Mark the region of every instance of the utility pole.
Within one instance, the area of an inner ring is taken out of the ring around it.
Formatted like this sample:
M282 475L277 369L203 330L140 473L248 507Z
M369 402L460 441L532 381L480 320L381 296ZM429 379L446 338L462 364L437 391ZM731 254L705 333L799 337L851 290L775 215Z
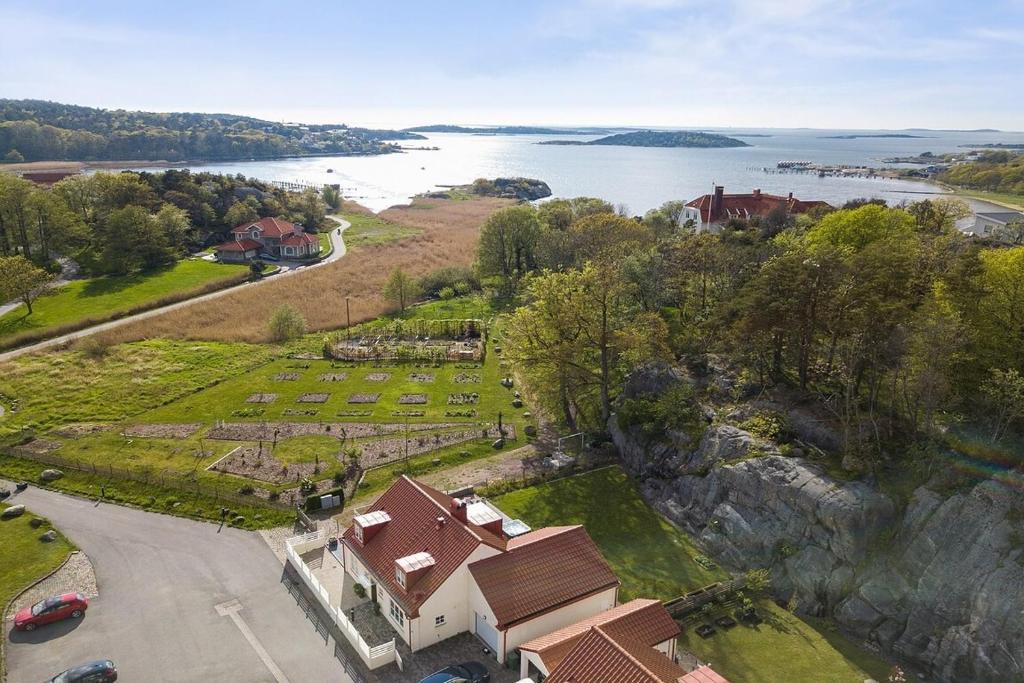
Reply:
M345 299L346 307L346 342L350 341L350 308L349 304L350 300L350 297L346 295Z

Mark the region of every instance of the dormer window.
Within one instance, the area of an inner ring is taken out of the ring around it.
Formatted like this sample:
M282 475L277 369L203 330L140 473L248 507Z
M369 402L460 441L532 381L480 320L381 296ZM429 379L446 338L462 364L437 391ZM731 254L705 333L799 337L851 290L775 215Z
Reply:
M395 579L398 584L404 589L406 588L406 574L401 568L396 566L395 571Z
M407 590L428 570L435 565L435 561L431 554L424 551L400 558L395 561L395 581L403 590Z
M353 530L355 539L360 545L364 545L370 542L374 535L387 525L391 520L390 515L386 512L382 510L378 510L362 515L358 515L353 518Z

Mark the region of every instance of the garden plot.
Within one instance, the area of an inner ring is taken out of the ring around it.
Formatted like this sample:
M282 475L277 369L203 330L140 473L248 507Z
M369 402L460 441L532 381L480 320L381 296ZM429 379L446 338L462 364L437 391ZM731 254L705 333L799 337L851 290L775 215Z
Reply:
M385 382L389 380L391 376L391 373L383 372L374 372L370 373L367 373L364 378L366 381L377 382Z
M351 404L365 404L376 403L380 397L380 393L357 393L348 397L347 402Z
M287 408L282 413L283 416L315 416L319 414L319 409L299 409Z
M224 422L215 426L206 434L206 438L219 440L246 441L273 440L275 436L280 440L298 436L313 435L321 435L332 436L338 439L355 439L382 436L401 432L406 429L418 431L464 427L462 423L423 423L406 425L400 424L353 423L281 422L248 422L228 423Z
M247 403L258 403L265 404L274 402L278 396L276 393L255 393L248 396L246 400Z
M478 373L465 373L461 372L453 376L453 381L458 384L475 383L481 383L481 375Z
M296 399L296 403L312 403L319 404L326 403L330 397L330 393L304 393Z
M341 410L337 412L337 416L342 417L368 417L372 415L373 410Z
M394 417L421 417L425 415L425 411L421 410L395 410L390 413Z
M283 462L275 457L270 446L266 444L241 446L232 451L209 467L210 471L221 472L273 484L284 484L314 477L318 475L336 461L337 455L328 456L323 462Z
M367 442L360 444L362 464L364 468L370 468L401 460L407 456L411 457L478 439L496 439L501 436L496 426L485 427L413 436L408 438L390 438ZM515 429L507 424L504 428L506 439L515 439Z
M409 375L409 380L413 382L426 383L430 383L435 381L435 375L431 373L413 373Z
M122 432L125 437L146 438L161 438L184 439L191 437L203 426L199 423L166 423L164 424L138 424L126 426Z
M300 379L300 374L296 372L285 372L276 374L273 379L276 381L296 381Z
M348 373L326 373L319 375L319 381L324 382L338 382L346 380L348 376Z
M53 434L62 437L75 439L110 430L115 425L98 423L73 423L64 425L59 428L52 431Z
M31 455L43 455L59 449L62 444L56 441L45 439L33 439L25 443L17 446L12 449L17 453L23 453Z
M474 392L462 392L448 395L447 403L450 405L470 405L479 403L480 397L478 393Z
M398 403L404 405L418 405L427 403L427 394L403 394L398 398Z

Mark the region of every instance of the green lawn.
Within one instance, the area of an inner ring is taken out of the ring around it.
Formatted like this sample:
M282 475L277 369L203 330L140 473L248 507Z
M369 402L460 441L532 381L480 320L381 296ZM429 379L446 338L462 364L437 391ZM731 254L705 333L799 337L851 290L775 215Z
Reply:
M397 241L406 237L418 234L421 230L379 218L374 215L355 213L344 213L344 218L350 221L351 225L344 233L344 238L348 249L353 249L362 246L385 244Z
M973 198L1003 205L1009 208L1024 211L1024 196L1015 194L967 189L956 189L955 194L960 197L967 198Z
M706 569L693 560L701 552L687 536L654 512L639 495L633 483L619 467L615 466L505 494L494 501L499 508L512 517L521 519L534 528L578 523L585 526L608 560L622 583L620 594L623 601L638 597L651 597L666 600L728 577L724 571Z
M320 255L326 255L331 249L331 244L330 231L326 232L322 232L318 233L318 236L320 244Z
M23 305L0 317L0 340L24 333L37 333L87 320L102 321L117 313L153 303L170 296L179 296L211 286L216 283L239 278L247 273L247 266L220 264L197 259L189 259L160 270L123 276L113 276L74 281L50 291L37 299L31 315L26 315L27 310Z
M760 600L757 606L765 621L754 627L739 625L727 630L720 629L707 640L697 636L691 627L686 629L679 640L681 649L691 652L704 661L710 662L713 668L733 683L789 683L795 681L827 681L839 683L861 683L870 677L882 682L887 679L892 667L883 660L865 651L836 631L834 626L822 620L799 617L779 607L769 600Z
M45 575L60 565L74 548L59 532L57 540L48 543L40 541L39 537L51 527L46 521L38 528L32 528L29 523L34 517L31 513L27 512L21 516L8 520L0 520L0 548L4 548L0 555L0 610L17 594L31 583ZM8 505L0 505L0 510L7 509Z
M0 436L14 433L25 427L42 431L71 422L117 422L156 406L171 402L266 363L282 351L272 346L238 343L205 342L201 343L164 340L152 340L111 347L105 355L94 357L78 351L57 351L23 356L0 365L0 402L6 410L0 418ZM208 410L201 407L197 415L184 417L183 421L201 420Z

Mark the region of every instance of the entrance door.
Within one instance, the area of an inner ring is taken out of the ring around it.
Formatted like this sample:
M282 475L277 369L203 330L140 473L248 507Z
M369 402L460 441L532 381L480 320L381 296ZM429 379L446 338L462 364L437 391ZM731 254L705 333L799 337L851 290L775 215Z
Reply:
M499 635L497 629L487 622L485 618L478 613L474 612L475 618L475 632L491 650L497 656L498 651Z

